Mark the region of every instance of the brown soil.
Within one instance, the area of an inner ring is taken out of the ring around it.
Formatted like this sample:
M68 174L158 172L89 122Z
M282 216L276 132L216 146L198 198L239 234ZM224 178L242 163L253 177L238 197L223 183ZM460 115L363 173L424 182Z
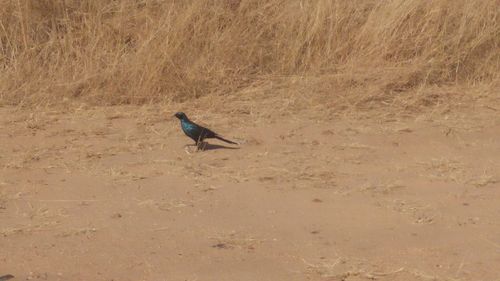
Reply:
M157 107L142 107L108 107L63 111L30 111L13 108L0 108L0 275L11 273L19 280L345 280L499 280L500 269L500 120L497 107L486 107L456 114L433 116L432 112L409 118L354 118L350 117L314 118L305 114L264 119L244 112L227 115L212 113L189 116L242 145L237 150L213 140L207 151L187 154L183 146L191 141L180 132L178 121Z

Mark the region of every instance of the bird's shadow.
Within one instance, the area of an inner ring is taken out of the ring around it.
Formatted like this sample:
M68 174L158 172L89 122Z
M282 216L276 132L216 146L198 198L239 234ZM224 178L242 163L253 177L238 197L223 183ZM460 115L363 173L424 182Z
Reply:
M207 151L221 149L228 149L233 150L240 149L240 147L232 147L220 145L207 143L205 143L200 146L200 151Z

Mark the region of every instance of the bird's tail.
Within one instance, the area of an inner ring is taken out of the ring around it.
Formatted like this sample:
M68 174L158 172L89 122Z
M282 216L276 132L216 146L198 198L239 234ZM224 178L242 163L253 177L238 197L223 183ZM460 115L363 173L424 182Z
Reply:
M213 136L217 139L218 139L227 143L238 145L238 143L225 139L219 135L217 135Z

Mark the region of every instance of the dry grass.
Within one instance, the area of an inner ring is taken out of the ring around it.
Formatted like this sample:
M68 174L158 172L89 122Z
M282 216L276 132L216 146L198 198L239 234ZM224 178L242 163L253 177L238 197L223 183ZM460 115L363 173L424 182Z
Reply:
M393 98L407 92L415 96L429 91L439 95L436 87L455 85L481 89L482 94L495 95L493 89L499 86L500 60L500 29L498 22L500 11L497 0L382 1L368 0L343 1L337 0L292 1L276 0L187 1L129 0L116 1L78 0L0 0L0 104L27 105L53 104L63 101L81 100L95 104L114 104L188 100L196 97L234 93L242 95L249 93L244 89L257 89L269 81L276 81L269 94L277 92L304 94L322 101L340 99L338 92L354 96L347 104L373 102L390 105ZM405 102L407 106L426 106L437 98L433 97ZM446 99L451 99L456 91L444 92Z
M303 263L307 266L310 274L315 274L320 276L326 280L347 280L353 278L356 280L377 280L389 276L398 275L409 270L403 267L394 270L386 271L382 271L374 266L365 261L359 260L354 260L344 257L338 257L333 260L326 260L316 263L312 263L302 258Z

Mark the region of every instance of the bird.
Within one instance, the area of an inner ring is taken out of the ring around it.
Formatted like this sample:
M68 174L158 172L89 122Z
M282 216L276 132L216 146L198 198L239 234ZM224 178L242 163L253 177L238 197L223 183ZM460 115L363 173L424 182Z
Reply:
M182 130L186 135L195 141L195 145L197 146L197 150L199 150L201 145L205 139L210 138L215 138L230 144L238 145L237 143L230 140L224 138L218 134L209 129L199 125L191 121L184 112L177 112L174 116L180 120Z

